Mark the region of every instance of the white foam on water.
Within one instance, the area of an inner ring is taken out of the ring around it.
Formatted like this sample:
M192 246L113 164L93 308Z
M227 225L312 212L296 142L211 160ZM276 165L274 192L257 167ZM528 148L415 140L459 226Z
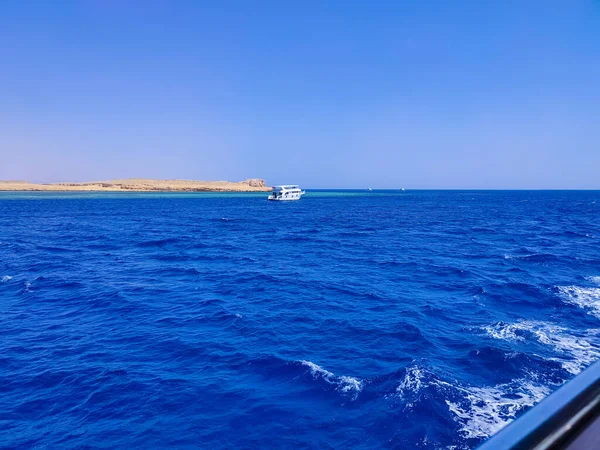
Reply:
M590 364L600 358L600 347L585 338L574 335L566 328L550 323L539 321L528 321L524 320L514 323L498 323L481 328L491 337L511 341L524 341L528 338L534 339L540 343L552 347L555 352L559 353L560 357L550 359L560 362L563 368L573 374L578 374Z
M526 259L534 256L538 256L538 254L532 253L531 254L519 255L504 254L504 259L508 260L517 259Z
M354 377L346 376L342 376L340 379L340 391L346 393L351 392L355 393L354 400L358 393L362 391L364 382Z
M487 334L496 339L506 340L511 341L524 341L524 337L516 335L516 331L520 329L516 324L502 324L498 323L500 324L489 325L482 328Z
M488 387L463 386L456 382L450 383L441 380L431 373L417 366L413 366L407 369L404 378L397 387L396 391L398 395L405 396L410 392L415 393L427 387L432 387L447 398L457 399L453 401L445 401L454 419L460 426L460 433L466 438L483 438L491 436L513 420L523 409L532 406L540 401L549 394L551 389L541 384L537 384L527 379L518 379L506 384Z
M568 303L575 305L587 311L591 315L600 318L600 287L589 287L591 288L576 286L559 286L558 289L563 300Z
M316 364L310 361L301 360L300 363L308 367L314 379L320 378L324 380L328 383L337 386L336 389L340 392L351 395L353 400L355 401L364 386L364 381L354 377L346 376L338 376Z
M425 375L423 370L417 366L413 366L407 369L405 376L396 389L397 393L404 395L408 392L417 392L423 387L427 385L424 381Z
M14 277L6 275L1 278L0 277L0 282L5 283L12 279Z
M465 438L485 438L493 435L509 423L513 421L517 414L527 407L535 405L550 393L550 388L540 385L536 385L526 380L515 380L509 384L505 384L492 387L455 387L464 394L464 398L456 402L445 400L450 412L454 414L456 422L460 424L460 431Z
M421 389L434 386L440 389L452 389L454 385L443 381L438 378L432 373L427 370L415 365L406 369L406 373L403 379L396 388L396 394L400 396L405 396L409 393L418 393Z
M310 361L305 360L301 360L300 363L304 365L309 367L313 377L315 377L319 375L325 378L329 378L334 376L334 374L324 369L320 366Z
M595 284L600 285L600 276L591 276L586 278L588 279L588 280Z
M30 286L31 288L31 283L29 281L25 281L24 284L24 289L20 292L24 294L26 293L30 293L31 291Z

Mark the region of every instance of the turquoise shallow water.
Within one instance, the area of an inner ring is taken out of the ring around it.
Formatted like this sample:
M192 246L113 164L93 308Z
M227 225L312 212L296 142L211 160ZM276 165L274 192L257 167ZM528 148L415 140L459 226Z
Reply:
M54 199L58 200L63 199L110 199L155 198L185 198L189 199L200 198L208 199L211 198L258 198L265 199L269 193L261 192L134 192L60 192L26 191L4 192L0 191L0 200L41 200ZM330 197L367 196L371 197L397 195L408 195L399 190L387 190L373 191L369 192L365 190L309 190L309 197L313 198L326 197Z
M23 448L85 447L350 448L472 448L600 357L600 265L599 192L457 191L310 191L300 202L266 202L266 194L158 193L0 193L0 446Z
M136 199L183 198L191 199L198 198L265 198L268 193L258 192L245 193L221 192L137 192L57 192L20 191L10 192L0 192L0 200L48 200L99 199Z

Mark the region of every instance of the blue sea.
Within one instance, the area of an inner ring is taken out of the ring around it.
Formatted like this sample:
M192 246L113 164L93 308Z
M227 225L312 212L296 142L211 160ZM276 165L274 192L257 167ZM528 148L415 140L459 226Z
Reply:
M600 357L600 192L554 191L309 191L300 202L267 202L266 194L84 193L0 193L0 448L172 448L472 449Z

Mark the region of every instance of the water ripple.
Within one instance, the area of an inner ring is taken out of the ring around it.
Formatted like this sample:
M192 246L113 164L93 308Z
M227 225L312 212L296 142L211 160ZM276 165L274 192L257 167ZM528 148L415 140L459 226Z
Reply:
M600 231L597 219L598 192L311 192L293 205L271 204L262 195L192 194L0 194L0 297L0 409L4 417L0 446L10 448L162 447L269 448L473 448L600 357Z

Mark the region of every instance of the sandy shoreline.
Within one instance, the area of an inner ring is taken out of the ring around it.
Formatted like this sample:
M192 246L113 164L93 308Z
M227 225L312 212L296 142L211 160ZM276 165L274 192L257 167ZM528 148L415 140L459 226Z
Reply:
M250 179L239 182L215 181L175 180L129 179L104 181L71 183L69 182L40 184L23 181L0 181L0 191L93 191L130 192L134 191L143 192L161 191L186 192L266 192L271 190L262 179Z

